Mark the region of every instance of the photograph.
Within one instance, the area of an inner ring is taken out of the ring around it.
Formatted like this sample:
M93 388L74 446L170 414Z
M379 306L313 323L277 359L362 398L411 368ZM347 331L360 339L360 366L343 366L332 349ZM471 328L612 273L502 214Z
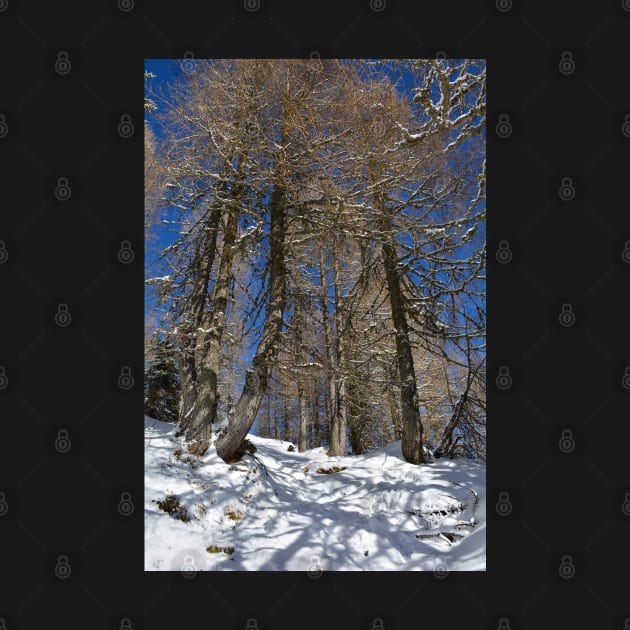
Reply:
M144 59L144 570L180 572L187 578L206 571L294 571L316 579L328 571L428 571L439 577L451 572L486 571L486 59L451 59L439 54L433 59L210 59Z

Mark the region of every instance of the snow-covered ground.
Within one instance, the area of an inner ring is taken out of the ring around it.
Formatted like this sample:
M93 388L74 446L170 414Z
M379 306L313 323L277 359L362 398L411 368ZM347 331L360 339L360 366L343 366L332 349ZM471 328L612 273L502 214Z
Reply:
M193 458L184 451L179 460L173 453L183 448L181 438L174 438L174 426L145 417L145 570L184 571L230 570L234 571L271 570L306 571L315 578L323 571L354 570L384 571L391 570L452 571L485 571L485 465L467 460L442 460L423 466L410 465L401 458L399 442L362 456L327 457L322 447L302 453L288 451L290 443L249 435L258 452L234 465L224 464L212 446L203 458ZM157 503L174 494L168 514ZM317 469L344 468L329 474L317 473ZM184 514L191 519L186 522L176 517Z

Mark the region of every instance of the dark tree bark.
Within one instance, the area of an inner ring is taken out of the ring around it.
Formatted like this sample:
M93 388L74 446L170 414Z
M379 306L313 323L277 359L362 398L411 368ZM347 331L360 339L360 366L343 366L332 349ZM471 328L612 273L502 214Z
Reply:
M305 395L303 379L298 375L297 387L298 391L299 417L300 416L299 424L298 443L298 452L305 452L307 447L307 403Z
M361 396L360 390L353 385L348 392L348 402L350 410L349 429L350 446L354 455L363 454L367 452L368 448L365 442L365 428L366 406Z
M413 464L419 464L424 463L423 449L423 433L420 415L412 350L409 337L409 329L405 314L403 297L397 265L398 260L392 237L392 230L391 219L382 200L380 206L383 241L383 262L388 290L393 323L395 327L395 338L397 353L397 363L399 376L401 384L402 426L402 453L405 460Z
M337 251L332 251L333 265L333 274L335 301L335 322L336 334L335 339L336 357L335 394L330 435L330 446L328 454L332 456L341 456L346 454L346 434L347 426L345 356L345 333L343 299L340 292L340 286L339 265Z
M399 415L394 393L390 392L388 403L389 402L390 413L392 422L393 441L401 440L402 436L402 430L400 424L400 415Z
M331 320L328 308L328 294L329 288L325 270L325 265L323 248L320 244L319 253L319 270L321 289L321 305L325 347L327 366L327 383L328 387L327 396L327 404L329 424L330 429L329 434L330 443L329 446L332 452L333 429L338 407L336 379L337 368L336 366L332 338L332 331Z
M217 381L221 355L221 347L225 317L229 295L229 287L232 276L234 253L233 247L237 232L239 214L234 210L229 213L223 239L223 244L218 271L211 302L211 307L197 329L196 363L197 367L197 400L191 421L186 428L186 437L188 441L204 439L209 441L212 425L215 421L218 400Z
M219 456L228 463L238 461L245 438L254 421L267 387L269 378L278 353L278 345L282 329L286 298L285 238L287 226L286 195L283 186L277 183L272 190L270 209L270 246L268 304L261 337L240 397L236 405L232 419L225 432L220 435L216 446Z
M305 376L303 372L303 368L298 368L296 375L296 379L298 402L299 419L298 434L298 452L306 452L307 432L307 401L305 393ZM294 359L297 365L303 364L305 359L302 345L303 337L304 320L300 298L296 296L293 319L294 337L293 341L294 347L293 351Z
M190 426L193 422L198 394L198 375L196 366L197 344L197 329L202 323L206 308L209 279L216 255L218 230L222 212L220 207L215 207L209 212L203 243L193 262L193 269L197 272L194 276L193 288L188 309L184 313L184 321L182 325L180 372L180 380L181 396L179 416L179 433L188 433Z

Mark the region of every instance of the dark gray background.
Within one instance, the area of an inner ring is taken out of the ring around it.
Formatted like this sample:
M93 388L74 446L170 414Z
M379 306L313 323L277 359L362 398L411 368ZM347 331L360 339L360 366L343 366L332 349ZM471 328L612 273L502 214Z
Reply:
M0 174L2 185L0 220L0 275L3 297L0 307L0 421L3 425L0 458L0 628L69 627L126 629L195 627L250 628L379 628L439 628L630 628L630 605L625 577L630 559L630 479L627 454L630 386L629 312L630 226L627 189L630 145L630 0L610 2L527 3L516 0L429 3L395 0L302 3L274 0L204 3L206 18L194 2L115 1L46 3L0 0ZM488 59L488 349L489 353L488 570L485 574L322 574L199 574L189 580L178 573L144 573L142 410L143 297L142 74L144 57L305 57L314 52L323 57L482 57ZM130 241L133 261L118 256L122 241ZM118 386L122 368L134 386ZM122 115L134 128L119 132Z

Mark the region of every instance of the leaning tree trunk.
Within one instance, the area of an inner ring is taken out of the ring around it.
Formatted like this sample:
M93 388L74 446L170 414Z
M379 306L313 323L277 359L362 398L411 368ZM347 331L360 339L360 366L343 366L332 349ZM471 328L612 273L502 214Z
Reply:
M266 315L260 340L251 367L248 371L240 398L236 404L233 416L226 430L219 436L216 446L218 455L228 463L236 461L240 458L244 441L253 423L265 393L270 375L278 353L278 344L282 328L286 297L286 272L284 255L286 226L285 190L279 185L275 185L272 193L270 208L270 226L269 295Z
M408 325L404 311L404 301L397 266L397 256L391 233L391 220L383 203L380 209L382 218L381 224L383 236L383 260L395 333L398 372L401 384L402 424L402 453L407 462L414 464L424 463L423 450L423 434L419 408L413 359Z

